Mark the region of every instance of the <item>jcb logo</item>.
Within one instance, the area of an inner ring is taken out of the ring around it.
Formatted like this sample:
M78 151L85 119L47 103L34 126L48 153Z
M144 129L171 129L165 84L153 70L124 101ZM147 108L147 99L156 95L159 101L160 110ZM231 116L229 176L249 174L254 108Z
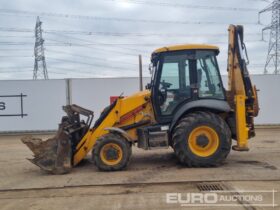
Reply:
M6 109L6 105L5 102L0 102L0 111L2 111Z

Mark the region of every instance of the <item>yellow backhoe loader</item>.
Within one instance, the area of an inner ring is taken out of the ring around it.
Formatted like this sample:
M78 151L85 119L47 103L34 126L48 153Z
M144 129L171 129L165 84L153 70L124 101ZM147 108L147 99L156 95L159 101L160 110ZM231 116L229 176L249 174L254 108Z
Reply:
M216 166L222 163L230 152L233 138L236 142L232 149L239 151L248 151L248 139L255 135L254 124L254 119L258 114L259 109L256 88L251 82L247 68L247 54L243 34L243 26L229 25L228 70L228 90L226 91L223 85L216 57L219 53L219 47L207 45L180 45L160 48L152 53L150 69L152 73L152 78L145 90L128 97L120 97L113 103L104 109L100 116L92 127L93 112L76 105L68 105L63 108L67 115L63 117L55 137L44 141L30 137L26 137L21 140L34 152L34 158L29 160L45 171L56 174L61 174L69 172L71 168L79 164L92 150L92 159L96 166L102 171L115 171L124 169L128 164L132 154L132 144L146 150L172 147L179 161L189 167L207 167Z

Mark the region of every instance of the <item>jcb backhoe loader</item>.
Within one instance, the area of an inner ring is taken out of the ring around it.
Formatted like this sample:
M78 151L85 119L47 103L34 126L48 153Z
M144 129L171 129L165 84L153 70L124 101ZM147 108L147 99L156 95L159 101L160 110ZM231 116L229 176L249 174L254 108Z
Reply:
M219 49L215 46L205 45L180 45L160 48L153 52L151 59L152 78L145 91L140 92L128 97L120 97L103 111L92 127L93 112L75 105L70 105L63 107L68 116L63 117L57 134L54 138L44 141L30 137L23 138L23 142L33 151L35 156L31 161L42 169L55 174L61 174L69 172L72 167L80 163L91 150L94 164L101 170L108 171L122 170L126 167L132 154L132 144L146 150L172 147L180 162L188 167L207 167L219 165L225 160L231 149L232 139L238 140L232 149L239 151L248 151L248 139L255 135L254 124L253 120L258 114L259 109L256 88L251 82L247 68L247 54L243 34L243 26L229 25L228 70L228 92L224 89L216 57L219 53ZM81 120L80 115L88 120Z

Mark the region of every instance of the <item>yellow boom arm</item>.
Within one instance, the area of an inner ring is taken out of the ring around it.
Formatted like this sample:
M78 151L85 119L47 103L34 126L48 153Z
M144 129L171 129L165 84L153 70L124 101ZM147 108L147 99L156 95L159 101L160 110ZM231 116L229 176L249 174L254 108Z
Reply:
M137 140L136 128L140 126L137 126L142 123L150 123L154 121L153 110L150 101L150 91L146 90L124 98L119 98L116 103L112 109L101 123L101 124L92 128L83 138L76 147L76 151L74 155L73 165L77 165L87 154L87 153L91 151L99 137L103 136L109 132L110 128L119 128L123 127L127 125L135 125L135 128L129 129L128 134L128 140L132 142Z
M235 113L235 121L236 131L237 145L233 147L234 150L243 151L248 151L248 139L254 135L254 125L253 118L258 115L258 100L257 96L256 87L252 85L249 73L247 69L247 62L245 57L247 56L245 44L243 42L243 27L239 26L229 25L229 38L228 61L228 92L227 96L230 104Z

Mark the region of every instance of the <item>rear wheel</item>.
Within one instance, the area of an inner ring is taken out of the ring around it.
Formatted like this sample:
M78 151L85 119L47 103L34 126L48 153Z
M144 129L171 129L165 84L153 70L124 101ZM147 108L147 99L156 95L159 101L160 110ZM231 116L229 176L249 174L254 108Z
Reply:
M100 170L107 171L116 171L124 169L127 165L130 159L132 153L132 149L130 144L126 139L121 136L117 134L108 134L98 139L92 153L92 157L95 164Z
M230 130L228 126L224 120L216 114L205 112L197 112L188 115L181 119L178 123L173 132L172 138L173 142L173 148L177 157L179 158L180 162L190 167L205 167L216 166L222 163L226 158L230 151L231 147L231 139Z

